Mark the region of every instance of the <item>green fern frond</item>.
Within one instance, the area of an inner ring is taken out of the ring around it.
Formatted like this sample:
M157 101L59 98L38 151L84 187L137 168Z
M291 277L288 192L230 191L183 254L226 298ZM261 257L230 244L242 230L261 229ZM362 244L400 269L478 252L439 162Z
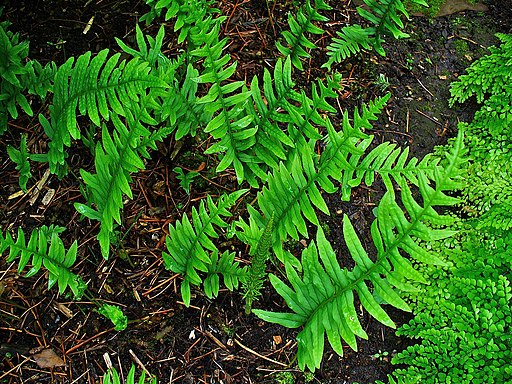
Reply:
M350 25L352 26L343 27L341 31L336 32L339 37L334 37L332 42L327 48L327 55L329 58L327 62L321 65L330 71L333 63L338 63L355 54L361 51L361 49L372 49L371 38L373 34L373 30L369 28L363 28L358 25Z
M450 106L452 106L457 102L462 103L474 95L478 103L482 103L487 95L498 95L502 93L505 87L510 85L512 78L512 35L498 33L496 36L500 39L501 43L498 47L494 46L489 48L490 54L483 57L473 63L470 67L466 69L466 74L459 76L458 81L451 83L450 92L452 97L450 100Z
M288 23L290 30L282 33L287 46L285 46L279 42L276 42L276 46L280 53L286 57L290 57L292 64L299 70L303 69L301 58L309 58L310 56L306 50L317 48L305 35L306 33L317 34L322 34L323 30L315 25L313 21L328 21L326 17L321 15L318 11L332 9L322 0L314 0L313 6L310 0L306 0L303 6L299 8L295 16L290 13L288 15Z
M140 20L148 25L156 18L161 16L165 11L164 18L165 21L175 18L174 27L174 32L179 32L177 41L179 45L186 40L191 35L197 33L196 29L203 23L207 23L208 17L220 11L212 6L215 2L212 0L146 0L146 4L152 7L150 11L142 16Z
M223 276L224 285L231 291L232 291L238 288L240 282L244 282L247 278L247 267L240 268L239 263L234 261L235 252L224 251L219 260L218 252L214 251L211 255L210 260L211 262L208 267L207 275L203 283L204 291L207 297L211 299L218 296L220 288L220 276Z
M150 74L149 63L136 59L128 61L120 61L120 53L116 54L108 58L109 50L105 49L92 58L90 52L78 57L75 64L72 57L58 69L55 78L53 103L50 107L50 122L43 116L39 114L39 119L47 135L50 139L48 158L51 172L56 173L61 177L66 174L66 158L65 147L71 146L71 139L79 139L81 135L77 125L77 109L80 114L88 116L95 126L100 126L101 119L109 120L113 113L123 116L127 114L126 106L131 106L139 101L139 96L144 94L150 87L168 88L168 84L161 79Z
M267 184L258 195L258 205L262 214L252 207L248 208L252 219L247 226L242 220L240 224L244 231L257 232L257 229L250 229L249 225L255 225L261 229L265 227L269 217L275 212L275 227L273 243L273 249L279 259L283 262L285 255L282 248L283 243L289 236L299 241L299 235L308 238L308 233L306 220L318 226L319 222L315 210L329 214L329 210L321 194L320 189L328 193L334 193L337 189L331 180L342 182L344 170L352 168L349 162L350 155L362 155L366 146L365 142L372 139L361 130L371 127L370 121L376 119L390 95L386 95L363 107L362 113L354 112L354 127L350 124L347 111L344 113L342 130L337 133L327 119L327 127L328 134L324 151L318 160L310 144L302 144L286 164L280 163L279 168L272 173L267 180Z
M124 382L120 380L119 374L116 369L112 367L108 369L103 378L103 383L106 384L157 384L157 377L151 377L146 380L146 371L143 371L137 382L135 376L135 367L136 366L132 365Z
M16 165L16 170L20 172L19 179L19 186L24 192L28 192L26 186L28 181L32 176L30 169L29 157L31 157L27 151L27 138L25 134L22 134L20 144L20 148L18 149L10 145L7 145L7 152L10 158Z
M126 125L117 114L111 113L111 119L115 129L113 133L109 132L104 124L102 131L102 141L95 146L95 175L81 169L80 173L87 188L87 196L88 204L74 203L78 212L91 219L100 221L100 230L98 237L103 257L108 258L113 233L115 224L121 224L121 211L123 207L123 195L127 195L131 199L132 193L129 185L131 181L130 173L137 172L144 168L144 163L137 151L142 138L150 136L150 132L127 110L126 115Z
M238 179L240 183L245 179L243 165L240 159L240 153L254 144L256 129L252 128L247 129L254 116L244 114L245 107L251 95L245 86L243 81L229 81L236 69L236 61L228 65L231 59L228 54L223 55L223 50L228 39L218 40L218 26L209 36L203 45L192 52L192 56L204 57L204 72L194 80L201 84L210 84L210 88L207 94L198 100L197 103L204 105L204 111L215 116L208 123L204 131L211 134L214 139L219 140L205 151L206 154L222 153L221 160L217 167L218 173L233 165Z
M325 84L321 81L312 84L311 97L307 96L304 91L297 92L292 77L292 67L291 60L289 56L284 62L279 58L276 63L273 74L265 69L263 79L263 90L261 90L258 78L254 76L250 87L253 103L247 106L248 114L255 116L250 126L257 129L253 146L245 150L241 160L243 160L246 178L253 187L258 184L256 178L266 181L268 169L277 169L280 161L284 161L289 158L297 143L307 139L319 140L322 136L319 132L319 127L327 127L326 120L320 115L326 112L337 112L325 99L338 97L336 92L340 87L340 75L335 75L327 78ZM281 127L286 126L286 130Z
M13 238L10 233L6 233L5 238L0 230L0 255L8 250L9 254L7 258L8 263L12 262L19 258L18 265L18 272L20 275L25 268L30 262L31 267L25 276L29 277L33 276L40 271L42 267L48 269L48 289L51 289L56 283L61 295L69 288L76 299L80 299L87 287L80 277L71 272L70 269L76 260L78 246L75 240L67 251L66 250L63 243L59 236L66 228L52 226L48 227L44 226L33 230L27 243L24 231L19 227L16 242Z
M216 205L209 195L206 201L201 201L199 208L192 208L192 221L185 216L173 226L169 225L169 234L166 238L166 245L168 253L164 251L162 255L166 269L183 275L184 279L181 285L181 292L183 300L187 306L190 305L190 285L200 285L203 281L198 272L208 272L212 259L209 252L218 254L218 250L211 239L219 237L215 227L223 229L229 226L223 218L232 216L228 209L248 190L239 190L228 195L221 195Z
M436 170L441 167L439 164L441 158L430 154L426 155L420 162L416 157L409 158L409 148L407 147L403 150L388 142L384 142L365 155L353 154L349 161L351 168L345 171L342 183L342 200L349 201L352 188L360 185L363 181L368 186L372 185L377 174L382 178L387 190L392 193L394 189L392 179L400 186L407 181L418 186L418 173L421 172L429 179L433 181ZM359 147L364 150L370 143L369 140Z
M343 219L343 236L351 257L356 265L351 271L339 265L335 253L320 227L317 233L316 244L312 243L301 255L302 277L289 261L285 261L286 274L291 288L274 275L270 277L271 283L293 312L277 313L259 310L252 311L264 320L292 328L303 327L297 337L298 345L298 363L300 368L313 370L319 367L323 353L325 334L333 348L338 354L343 355L342 338L352 349L357 350L356 337L368 338L358 319L354 301L355 291L363 308L373 317L385 325L395 327L393 322L371 293L367 281L374 287L375 292L384 302L406 311L411 310L392 287L401 288L406 280L425 282L424 278L400 252L404 252L418 262L431 264L444 265L443 261L419 246L416 242L444 238L454 235L453 231L429 228L427 223L443 223L446 219L434 210L433 206L448 206L458 203L458 199L448 196L445 192L458 188L464 151L462 135L460 134L451 152L446 155L446 168L436 171L434 181L435 187L430 186L426 177L419 171L418 178L422 204L415 200L406 182L401 185L401 201L407 213L407 217L390 192L386 193L377 209L377 218L371 226L371 236L377 252L375 260L370 259L347 216Z

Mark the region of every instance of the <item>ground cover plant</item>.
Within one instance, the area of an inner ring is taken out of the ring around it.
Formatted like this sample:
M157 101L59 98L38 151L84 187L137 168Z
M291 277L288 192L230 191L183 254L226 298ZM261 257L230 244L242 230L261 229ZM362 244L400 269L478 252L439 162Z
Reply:
M368 49L384 55L384 34L399 38L406 37L403 20L408 14L400 1L366 2L369 9L359 7L358 12L371 26L345 29L326 48L327 56L320 66L329 70L300 87L296 80L317 48L312 37L323 34L322 23L329 19L321 14L332 9L325 1L317 0L295 5L283 25L282 40L274 45L279 56L270 68L240 79L237 64L226 51L230 40L222 35L227 18L211 1L194 5L186 1L147 2L152 9L140 19L149 24L162 15L169 23L146 34L137 24L132 42L117 39L120 53L105 49L74 56L59 64L40 65L36 60L26 60L26 46L2 24L6 62L3 67L7 102L5 116L17 117L17 104L29 115L33 113L23 93L32 93L43 99L36 121L46 144L30 154L26 136L20 135L6 151L18 174L21 191L41 189L32 177L31 166L38 162L57 183L75 182L78 194L67 201L73 212L73 221L91 226L87 240L70 237L63 241L66 225L35 226L29 236L24 225L17 226L17 235L11 235L11 224L2 232L0 251L7 253L6 262L29 278L45 270L49 293L56 284L60 298L89 301L84 312L101 314L112 321L114 331L136 331L138 322L152 321L147 312L131 322L114 300L100 299L100 291L108 284L82 278L85 266L115 265L119 258L134 266L126 247L130 234L140 229L141 215L125 215L142 172L149 170L154 156L170 143L200 142L196 156L207 159L211 174L225 175L226 187L209 191L163 222L155 263L173 273L156 287L172 288L180 305L200 309L195 303L206 298L210 304L230 291L238 291L230 299L244 302L245 314L289 328L299 328L289 366L313 372L320 368L326 347L343 357L347 346L357 351L359 340L369 338L360 316L368 316L394 329L388 305L410 312L404 293L417 291L416 283L428 284L432 272L425 265L449 268L447 256L429 249L426 244L436 244L457 234L451 216L437 208L459 204L466 159L464 128L449 145L420 159L410 155L410 150L385 141L376 144L373 124L382 114L391 95L383 92L360 105L340 110L333 104L342 90L343 78L335 69L339 62ZM362 188L379 188L368 229L361 229L349 214L342 214L333 229L324 218L334 215L328 196L335 194L349 205ZM196 330L225 350L234 343L252 354L270 360L240 343L235 331L224 325L227 340L223 342L204 326L191 331L187 339L194 340ZM175 185L187 197L195 188L202 168L171 167L177 175ZM173 56L164 54L164 43L170 33L182 49ZM270 294L279 306L260 308L259 299ZM85 152L88 163L72 165L74 151ZM105 382L120 382L112 368L104 378ZM160 341L173 329L165 326L156 333ZM131 355L146 374L147 370L130 348ZM167 354L160 362L172 362L172 347ZM67 355L81 347L80 343L67 349ZM144 190L137 190L154 210ZM133 368L126 382L135 382ZM115 295L116 287L108 283L109 290ZM135 300L142 300L134 287ZM88 381L95 380L87 369ZM507 301L506 283L502 291ZM178 370L178 380L186 376ZM329 234L336 229L337 239Z

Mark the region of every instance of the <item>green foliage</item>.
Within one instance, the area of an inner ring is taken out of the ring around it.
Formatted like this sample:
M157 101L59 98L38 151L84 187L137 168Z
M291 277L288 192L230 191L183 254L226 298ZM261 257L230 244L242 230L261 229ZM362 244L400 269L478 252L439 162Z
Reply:
M59 293L62 294L69 288L76 299L80 299L86 287L81 278L70 271L70 269L76 261L78 245L76 241L73 242L70 248L66 251L63 243L59 236L66 228L51 226L49 227L43 226L33 230L27 243L24 231L19 227L16 242L10 233L6 233L5 236L0 232L0 255L9 250L7 262L13 262L18 258L18 272L20 275L29 263L32 265L25 275L27 278L33 276L40 271L43 266L48 270L48 289L50 289L56 284L58 285Z
M33 113L27 100L22 93L25 89L23 82L23 76L27 75L28 71L27 66L23 62L28 54L28 42L19 42L19 35L8 31L9 22L2 22L0 25L0 135L7 129L7 121L8 117L7 112L14 118L17 118L18 114L17 106L20 106L24 112L31 116Z
M449 241L430 241L428 247L448 261L449 267L425 270L431 284L410 295L415 308L416 316L411 322L400 329L399 334L421 339L419 343L408 348L393 359L394 364L407 364L407 368L399 369L392 375L401 382L437 383L441 382L460 383L504 383L512 381L512 370L510 366L512 346L511 330L512 318L511 268L512 240L510 233L512 213L510 184L512 179L509 166L511 142L506 110L510 109L508 83L512 74L511 65L512 41L510 36L500 35L503 44L498 48L490 48L491 53L473 63L452 87L452 103L458 101L462 102L473 96L483 105L470 123L460 124L459 128L467 130L468 165L464 176L467 182L462 192L465 211L470 214L469 218L455 220L451 227L460 230L457 236Z
M82 136L77 124L77 110L83 115L87 115L93 124L99 128L102 118L108 121L112 115L126 116L129 112L128 108L139 102L139 97L152 87L167 88L167 82L149 73L150 69L149 64L136 58L129 61L121 60L119 52L108 59L109 50L105 49L100 52L93 58L89 51L75 59L71 58L58 68L55 78L53 101L50 107L50 122L43 115L39 115L39 120L50 140L49 145L48 160L51 172L63 177L67 172L65 147L69 147L72 139L78 139ZM138 117L145 122L145 114L141 113Z
M117 331L126 330L128 323L128 319L126 316L118 306L107 304L102 304L97 310L99 314L104 316L110 320L115 326L115 330Z
M422 171L418 170L418 187L422 202L416 201L407 183L401 182L401 202L407 213L405 215L392 193L388 191L382 199L377 210L377 217L371 227L371 237L377 252L376 261L371 259L362 245L352 225L345 215L343 222L344 241L356 266L351 271L339 265L334 251L319 226L315 242L303 251L301 261L302 277L289 260L285 260L286 276L292 288L274 275L269 276L271 283L293 312L277 313L259 310L252 311L264 320L277 323L290 328L303 327L297 338L298 344L298 363L300 368L313 370L319 368L324 348L324 334L337 354L343 355L342 338L352 349L357 350L356 337L368 338L357 318L354 300L355 291L362 306L376 319L385 325L395 327L393 323L369 290L369 283L373 286L376 294L388 304L406 311L411 309L392 288L409 289L406 280L426 283L425 279L400 252L410 255L415 262L438 265L445 265L444 261L419 246L418 241L440 240L453 235L454 231L430 228L427 223L445 223L448 219L434 210L433 206L451 206L460 201L445 194L460 187L460 178L464 152L461 133L452 150L445 155L445 167L435 172L433 187Z
M165 21L175 18L174 27L174 32L179 32L177 40L179 45L192 35L198 34L198 30L211 14L219 13L218 9L211 7L215 2L212 0L146 0L146 4L150 6L151 10L140 18L140 22L146 22L146 25L151 24L155 18L159 17L165 12L163 17Z
M261 290L266 279L266 264L269 257L269 250L272 244L272 234L274 227L274 215L272 215L266 225L257 244L252 257L250 267L248 271L247 277L243 283L243 296L246 302L245 313L250 314L252 308L252 304L261 296Z
M260 228L264 228L269 218L275 213L275 229L273 239L273 249L279 259L283 261L285 257L282 246L289 236L298 241L300 236L308 237L307 225L305 219L318 227L319 223L315 208L329 215L328 207L320 192L334 193L337 189L331 180L342 181L344 173L339 171L348 168L349 164L348 160L351 155L356 154L362 155L366 147L360 148L363 139L370 139L361 129L371 127L370 120L377 120L377 116L390 96L388 95L362 107L362 113L355 111L353 125L349 121L348 112L344 111L342 131L337 132L327 119L327 134L324 150L318 160L309 144L303 143L286 164L280 163L279 168L270 175L267 181L267 185L258 193L258 205L262 214L249 206L249 212L252 218L249 225L242 221L240 225L244 233L240 234L242 240L251 244L251 236L262 231L250 227L255 225Z
M191 171L187 172L187 174L184 173L182 168L180 167L176 167L172 169L176 174L177 178L181 181L179 183L186 193L189 194L190 192L190 186L192 183L195 177L196 177L200 174L197 172Z
M27 151L27 138L24 133L21 137L20 146L19 150L10 145L7 146L7 152L10 158L16 165L16 170L20 172L19 181L19 186L24 192L28 192L26 186L28 181L32 176L30 169L29 157L31 157Z
M144 168L144 163L137 151L138 146L142 137L148 137L150 132L127 110L125 124L116 113L111 113L110 117L115 129L111 134L104 124L102 131L102 141L96 145L94 154L96 174L92 174L82 169L80 173L87 188L87 198L90 204L74 203L78 212L91 219L100 221L101 225L100 231L97 237L100 244L103 257L108 259L115 224L121 224L121 213L123 206L123 194L127 195L131 200L132 194L129 184L131 180L130 173L136 172Z
M290 57L292 64L299 70L303 69L301 58L310 58L310 54L305 50L317 48L306 36L306 33L316 34L318 35L323 33L323 30L315 25L313 21L325 21L329 20L317 11L332 9L324 0L314 0L313 5L310 0L306 0L303 6L298 9L296 15L288 13L288 23L290 30L282 33L287 45L285 46L279 42L275 43L277 48L285 57Z
M198 209L192 208L192 222L185 216L173 226L169 225L169 234L166 238L166 245L168 253L164 251L162 255L166 269L183 275L184 279L181 285L181 294L186 306L190 305L191 293L191 284L198 286L204 281L198 272L203 272L217 275L222 272L226 284L234 287L238 284L233 280L226 281L226 276L236 276L232 269L232 256L225 253L218 263L214 263L219 251L217 247L211 240L219 237L216 228L223 229L228 228L228 223L222 218L231 216L229 209L247 190L242 189L227 195L222 195L215 204L209 195L206 202L202 200ZM215 281L211 281L209 291L213 297L217 292ZM210 265L215 266L210 269Z
M402 0L364 0L366 7L356 7L360 16L369 21L372 26L364 28L358 25L353 25L343 28L342 31L337 32L338 37L333 38L333 42L327 47L329 59L323 66L330 69L333 63L337 63L347 58L363 49L369 49L372 47L379 55L385 56L385 52L382 46L383 37L386 33L397 39L406 38L410 36L403 31L404 25L401 17L403 16L408 19L409 15ZM409 2L418 5L427 6L426 0L409 0Z
M245 282L247 275L247 269L239 267L239 263L234 261L235 257L235 253L233 252L225 251L221 256L219 260L218 251L213 251L210 257L210 262L207 266L208 269L206 273L207 275L203 283L203 288L206 295L210 299L218 296L220 288L220 276L223 277L224 284L231 292L238 288L240 282Z
M135 376L135 367L133 364L130 369L126 378L126 381L122 382L116 369L112 367L107 371L103 378L103 383L106 384L147 384L145 383L152 384L157 384L157 378L153 377L146 379L146 373L147 372L143 371L137 382Z

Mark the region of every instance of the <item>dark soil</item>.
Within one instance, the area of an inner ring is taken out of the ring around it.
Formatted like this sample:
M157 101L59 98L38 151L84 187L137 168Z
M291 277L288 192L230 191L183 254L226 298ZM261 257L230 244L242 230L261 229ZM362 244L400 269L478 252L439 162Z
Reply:
M125 237L117 256L103 261L94 238L98 228L80 220L71 203L81 199L79 184L73 176L60 181L51 175L44 189L55 189L55 196L48 205L42 205L40 196L33 205L25 198L8 198L19 190L16 171L3 150L0 154L0 228L13 230L20 226L28 232L34 226L56 224L68 227L66 240L79 239L81 258L74 270L86 280L93 295L78 303L56 295L56 289L47 290L47 278L41 275L30 278L19 277L13 265L6 265L4 256L0 261L0 383L98 383L106 368L103 355L108 353L115 366L127 369L136 358L162 382L191 383L277 383L306 382L294 363L297 331L262 322L253 315L245 316L241 295L225 291L213 302L197 291L189 309L182 305L179 293L179 278L163 268L161 256L166 228L207 194L215 195L234 184L230 174L215 175L214 159L203 155L201 145L191 140L180 144L167 140L144 170L133 177L133 199L124 207ZM379 142L389 140L400 146L411 146L413 155L421 157L455 134L458 121L469 120L473 112L471 107L448 109L449 85L471 62L485 53L488 46L496 43L494 32L511 33L512 11L508 0L490 2L488 13L461 13L430 20L416 16L405 27L411 39L400 41L388 40L385 46L387 57L363 54L335 67L343 76L343 90L334 105L350 110L390 91L393 96L372 132ZM143 1L104 0L34 0L30 1L7 1L2 17L12 22L12 29L30 42L30 57L45 62L52 60L60 64L70 57L107 48L118 51L114 37L132 42L136 20L148 10ZM224 32L231 39L230 52L239 62L237 76L248 81L265 67L271 68L277 55L274 43L286 25L286 12L294 8L291 1L271 2L270 13L264 2L258 0L234 1L220 1L222 13L230 16ZM321 369L316 372L313 383L368 383L384 379L393 369L389 358L414 341L396 337L393 331L362 312L361 320L370 340L358 340L359 352L346 348L344 358L327 348ZM355 191L351 204L340 203L340 196L326 196L332 216L323 218L330 229L328 236L334 244L341 240L341 212L348 213L362 237L367 236L373 209L383 191L361 188ZM351 1L332 1L334 10L324 13L331 21L322 27L328 31L296 83L307 84L326 73L320 66L325 57L325 47L337 30L348 23L360 22ZM0 138L0 145L17 144L20 130L29 134L29 147L44 145L42 129L34 118L23 117L11 123L11 131ZM120 305L130 320L127 330L117 333L107 320L94 311L94 300ZM202 170L203 179L187 196L180 188L171 171L176 166ZM34 350L51 348L66 362L64 367L40 369L33 360ZM257 307L269 310L282 310L282 301L268 285ZM74 168L92 169L92 159L77 148L70 160ZM398 326L408 321L412 315L386 308ZM36 181L43 177L45 166L35 164L32 172ZM170 56L176 52L169 32L165 46ZM94 15L93 27L84 35L84 28ZM145 29L145 33L156 34L156 25ZM245 251L241 248L241 262L247 261ZM284 381L288 374L292 381Z

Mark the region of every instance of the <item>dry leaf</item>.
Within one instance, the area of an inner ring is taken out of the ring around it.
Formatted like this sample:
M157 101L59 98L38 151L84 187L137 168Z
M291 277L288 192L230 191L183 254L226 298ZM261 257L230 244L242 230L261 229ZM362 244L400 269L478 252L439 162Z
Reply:
M64 361L51 349L45 349L38 353L32 356L37 364L40 368L52 368L56 367L65 366Z

